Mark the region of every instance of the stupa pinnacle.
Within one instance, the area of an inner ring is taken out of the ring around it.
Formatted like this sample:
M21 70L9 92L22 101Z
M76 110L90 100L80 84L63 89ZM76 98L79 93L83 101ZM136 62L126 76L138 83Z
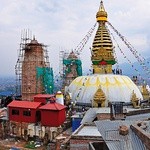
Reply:
M103 3L103 1L101 1L100 3L99 12L98 10L96 17L98 22L99 21L107 21L107 12L105 10Z
M102 2L101 0L99 10L96 15L96 18L99 25L93 42L92 51L92 57L91 57L93 68L93 72L94 74L97 73L101 74L112 73L112 65L116 64L115 63L115 59L113 55L113 45L109 33L105 24L107 21L107 12L106 12L103 4L103 0Z

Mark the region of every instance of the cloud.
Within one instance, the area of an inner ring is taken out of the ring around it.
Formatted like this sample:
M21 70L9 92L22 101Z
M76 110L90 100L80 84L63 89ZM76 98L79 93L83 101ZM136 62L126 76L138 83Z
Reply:
M26 29L30 29L36 37L39 42L50 46L48 47L50 62L55 71L57 71L59 67L59 51L62 50L70 50L70 51L76 47L95 23L96 21L95 17L97 12L99 8L100 0L88 0L84 1L78 0L52 0L48 1L38 0L20 0L22 1L14 0L1 0L0 11L0 47L1 51L0 60L0 69L1 67L0 75L14 75L14 67L16 63L18 55L19 44L20 42L21 30ZM145 57L149 56L149 43L150 31L149 27L150 21L150 1L136 0L124 0L126 1L114 0L112 2L109 0L105 0L104 3L105 8L108 13L109 20L119 32L125 36L139 52ZM86 68L90 67L91 64L90 59L90 52L89 47L91 47L96 29L92 36L87 44L83 50L80 56L83 62L83 67ZM125 46L122 47L126 49ZM119 54L119 58L121 57Z

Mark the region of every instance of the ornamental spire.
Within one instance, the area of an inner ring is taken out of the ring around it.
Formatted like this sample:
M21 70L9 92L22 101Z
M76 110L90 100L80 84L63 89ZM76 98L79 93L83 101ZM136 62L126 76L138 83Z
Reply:
M97 18L97 22L102 21L108 22L107 21L107 12L105 10L103 3L103 1L101 0L99 10L97 13L96 18Z
M112 64L113 66L116 62L113 53L113 44L108 30L105 24L107 21L107 12L105 10L103 3L103 1L101 0L99 10L96 15L97 21L99 25L93 42L92 51L92 57L91 57L93 69L93 73L99 73L101 74L112 73Z
M103 1L101 0L100 4L99 11L105 11L104 4L103 6Z

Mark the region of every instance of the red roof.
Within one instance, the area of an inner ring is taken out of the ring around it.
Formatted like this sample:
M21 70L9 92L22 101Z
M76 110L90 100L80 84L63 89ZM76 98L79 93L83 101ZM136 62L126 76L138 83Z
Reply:
M40 107L39 109L50 110L61 110L66 108L67 107L63 105L55 102L56 103L49 103L45 105Z
M25 101L21 101L13 100L12 102L8 104L8 107L10 107L23 108L34 109L38 108L41 104L41 102L35 102Z
M38 94L33 97L36 98L34 97L38 98L50 98L56 96L52 94Z
M50 100L51 101L56 101L56 98L55 97L51 97Z

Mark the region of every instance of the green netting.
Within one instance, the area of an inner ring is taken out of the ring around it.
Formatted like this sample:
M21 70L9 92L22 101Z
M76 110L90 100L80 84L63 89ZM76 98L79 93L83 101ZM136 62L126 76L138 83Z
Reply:
M53 92L54 87L53 72L52 68L46 67L36 67L36 76L37 80L40 79L42 80L43 86L46 94L52 94Z
M76 68L77 74L78 76L82 76L82 64L81 60L76 59L78 60L70 59L63 59L63 64L67 66L67 70L66 68L65 73L66 74L71 72L71 65L75 65L74 64L78 67Z

